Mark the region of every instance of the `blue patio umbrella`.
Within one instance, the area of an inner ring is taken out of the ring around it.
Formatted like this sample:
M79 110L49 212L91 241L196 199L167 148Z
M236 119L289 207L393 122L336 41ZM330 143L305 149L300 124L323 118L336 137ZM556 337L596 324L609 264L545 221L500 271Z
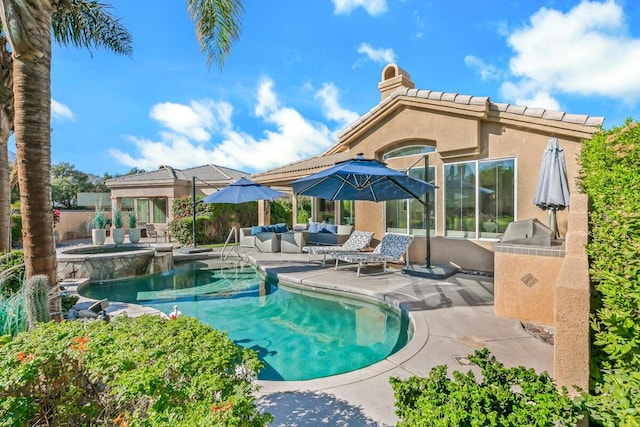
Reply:
M437 186L401 172L387 167L383 162L365 158L362 154L358 154L356 158L336 163L334 166L291 183L295 193L330 200L351 200L382 201L414 198L425 206L425 217L429 218L427 203L421 199L427 193L434 190ZM426 259L427 267L431 269L430 260L430 248L429 230L427 227L427 255Z
M286 195L283 192L279 192L250 180L243 177L224 188L205 197L202 201L206 203L229 203L236 204L261 200L272 200Z
M364 158L362 154L358 154L356 158L336 163L333 167L292 182L291 184L296 194L308 195L327 200L357 200L382 201L414 198L418 200L428 192L437 188L432 184L412 177L402 172L389 168L380 161Z
M276 191L243 177L233 183L222 189L207 196L200 201L207 203L227 203L236 204L254 201L265 200L271 200L285 195L284 193ZM192 179L193 200L192 213L193 217L192 226L192 236L195 248L197 248L196 237L196 211L195 176Z
M534 196L534 204L544 210L548 210L553 216L553 238L558 237L558 230L556 212L564 209L569 206L569 190L564 152L559 143L557 138L551 138L548 143L542 158L536 189Z

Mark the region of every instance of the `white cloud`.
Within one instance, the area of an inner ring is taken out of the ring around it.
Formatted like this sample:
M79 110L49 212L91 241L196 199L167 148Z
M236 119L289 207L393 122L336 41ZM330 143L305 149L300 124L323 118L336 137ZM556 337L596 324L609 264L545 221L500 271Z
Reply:
M556 111L561 110L559 102L551 95L547 89L541 87L533 81L521 81L516 84L512 82L504 82L500 88L501 96L505 99L509 100L517 105L520 105L537 108L543 108Z
M211 163L251 172L264 170L321 153L335 142L335 132L322 123L314 122L304 117L295 109L281 105L274 90L274 81L264 77L258 83L254 113L269 129L264 130L260 137L255 137L235 128L232 122L234 108L228 103L209 100L193 102L189 105L166 103L153 105L151 117L157 120L164 128L156 139L134 136L126 137L134 147L135 155L116 149L109 150L110 155L126 166L154 170L160 165L169 165L179 168L184 168ZM323 111L327 118L342 125L358 118L357 114L344 109L337 103L338 91L332 84L325 84L314 96L322 102Z
M358 53L364 54L371 60L379 64L384 64L388 63L395 62L395 54L392 49L378 48L373 48L370 44L366 43L362 43L358 49Z
M207 141L210 136L210 132L222 128L229 126L231 110L231 106L226 103L217 103L213 101L192 101L189 106L170 102L161 103L154 105L149 114L151 118L157 120L164 126L173 131L200 142Z
M467 55L464 59L466 65L470 67L475 69L480 75L483 81L484 80L496 79L500 78L500 71L494 65L485 63L483 60L472 55Z
M540 103L546 98L553 101L552 94L558 92L591 96L606 96L632 103L640 99L640 51L640 39L631 38L627 31L623 8L613 0L599 2L584 0L566 13L544 7L530 17L530 24L515 31L508 38L508 43L515 53L510 62L510 72L520 80L505 83L501 89L503 93L519 93L530 99L537 99Z
M374 16L381 14L387 11L387 5L386 0L333 0L334 6L334 14L349 14L354 9L358 7L363 7L369 15Z
M326 117L341 124L343 128L350 124L360 117L357 113L345 109L340 106L338 100L339 96L338 89L332 83L325 83L322 88L314 94L314 99L320 100L322 103L323 111Z
M75 120L75 116L71 110L68 106L57 101L51 98L51 114L52 118L57 119L62 119Z

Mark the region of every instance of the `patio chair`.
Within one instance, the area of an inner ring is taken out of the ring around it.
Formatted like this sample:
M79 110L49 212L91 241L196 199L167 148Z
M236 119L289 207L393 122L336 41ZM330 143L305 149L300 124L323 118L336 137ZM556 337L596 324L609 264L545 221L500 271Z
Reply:
M358 264L357 273L357 277L359 277L361 266L369 264L383 264L383 272L386 273L386 267L388 262L399 262L407 251L413 239L413 235L396 234L390 233L384 236L376 247L372 252L335 252L330 255L336 260L335 268L337 271L339 261L343 261L349 263Z
M301 249L308 254L308 261L310 261L311 254L318 255L323 253L323 259L322 264L324 267L326 260L326 255L336 252L357 252L367 247L372 239L374 234L373 232L355 230L350 235L343 245L337 246L305 246Z
M145 226L147 237L153 237L155 238L155 242L158 242L159 232L155 228L154 224L148 223Z

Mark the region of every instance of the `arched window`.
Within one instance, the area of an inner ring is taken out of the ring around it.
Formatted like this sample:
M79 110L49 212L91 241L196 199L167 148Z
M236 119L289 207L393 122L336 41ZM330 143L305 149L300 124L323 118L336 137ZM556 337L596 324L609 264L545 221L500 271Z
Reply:
M435 147L428 145L409 145L394 149L387 152L383 155L383 160L386 160L394 158L410 156L428 154L436 151Z

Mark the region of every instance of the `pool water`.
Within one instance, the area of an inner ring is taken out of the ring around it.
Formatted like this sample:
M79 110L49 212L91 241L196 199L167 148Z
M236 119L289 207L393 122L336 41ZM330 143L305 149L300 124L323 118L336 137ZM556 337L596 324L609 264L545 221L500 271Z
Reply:
M153 307L169 314L176 303L182 314L192 316L218 329L224 330L238 344L256 351L266 364L257 378L265 380L307 380L353 371L380 361L404 346L409 338L408 318L385 306L348 298L308 291L279 284L267 284L252 266L213 268L198 261L162 274L127 280L91 285L81 292L83 296L97 299L108 298L112 301L122 301Z

